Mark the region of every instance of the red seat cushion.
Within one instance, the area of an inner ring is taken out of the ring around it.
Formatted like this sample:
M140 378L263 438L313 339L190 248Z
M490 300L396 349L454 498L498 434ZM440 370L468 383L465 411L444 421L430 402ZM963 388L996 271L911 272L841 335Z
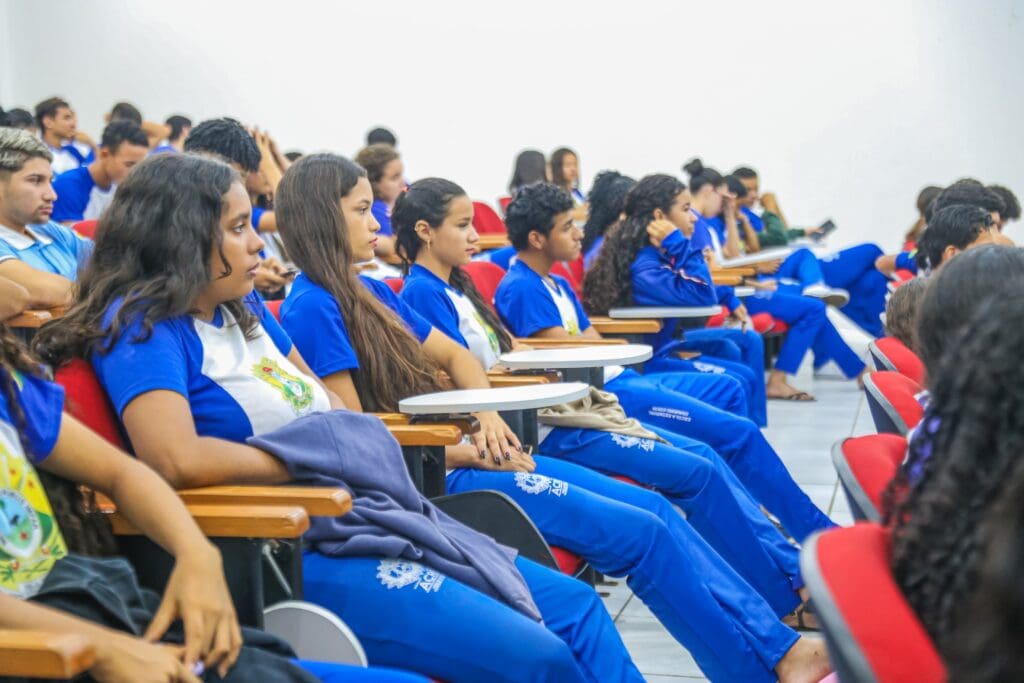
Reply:
M472 223L477 232L481 234L507 234L507 229L505 224L502 219L490 206L485 203L477 201L472 201L474 214Z
M86 220L75 223L72 230L81 236L90 239L94 239L95 234L98 222L97 220Z
M564 575L575 576L578 572L585 562L581 557L561 548L555 546L551 546L551 551L560 570Z
M278 322L280 322L281 316L280 310L284 300L276 300L274 301L266 301L264 302L267 308L272 314Z
M843 456L849 469L856 481L857 486L874 506L876 511L882 512L882 494L897 472L900 465L904 460L907 449L907 441L904 436L893 434L876 434L843 440L841 448ZM843 482L850 486L852 482Z
M125 450L126 444L120 428L120 424L111 404L91 365L85 360L75 359L55 372L55 381L65 389L65 410L71 415L112 444Z
M872 372L865 381L865 386L873 398L896 413L903 421L908 429L914 428L920 421L925 410L915 396L923 390L919 384L899 373L888 371Z
M385 278L384 281L392 290L396 295L400 294L404 285L404 279L400 278Z
M499 265L486 261L473 261L460 267L471 279L485 302L493 307L494 296L497 288L506 272Z
M944 666L931 640L891 575L888 530L876 524L860 523L850 527L833 529L815 537L804 548L805 557L802 565L821 623L840 648L859 652L877 683L939 683L945 680ZM843 626L853 641L843 637Z
M895 371L921 385L924 383L925 371L923 363L918 356L898 339L891 337L886 337L875 340L874 345L874 351L881 355Z

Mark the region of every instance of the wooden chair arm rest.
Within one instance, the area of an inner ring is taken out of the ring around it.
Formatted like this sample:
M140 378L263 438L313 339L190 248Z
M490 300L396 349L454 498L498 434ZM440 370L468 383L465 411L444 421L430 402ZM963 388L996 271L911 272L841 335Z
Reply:
M65 308L54 308L52 309L35 309L27 310L5 321L6 325L11 328L38 328L47 322L62 317L65 311Z
M652 334L662 331L662 321L654 319L614 319L603 316L592 316L589 320L595 329L602 334Z
M721 286L737 286L742 284L744 279L742 276L736 275L726 275L714 274L712 277L713 284Z
M719 275L726 276L728 275L733 276L748 277L757 275L756 267L733 267L731 268L723 268L711 270L712 279L713 278Z
M479 239L475 245L478 251L484 251L496 249L506 246L510 244L507 234L497 233L485 233L479 235Z
M86 636L69 633L53 633L22 630L0 630L0 675L65 680L75 677L91 668L95 662L95 648Z
M399 425L405 425L410 423L410 416L402 413L371 413L380 419L386 426Z
M517 339L518 342L532 347L538 349L563 348L575 348L593 346L618 345L624 345L628 343L626 339L552 339L532 337L528 338Z
M505 387L526 386L551 383L560 381L560 377L554 374L539 372L536 374L514 374L503 372L492 371L488 373L488 379L492 387L497 388Z
M187 508L204 534L210 537L259 538L275 539L300 537L309 527L309 518L304 509L296 506L187 504ZM116 535L142 535L123 516L116 512L111 512L109 518Z
M352 504L351 496L345 489L329 487L224 485L178 491L179 496L188 504L243 505L299 506L303 508L309 516L340 516L350 511Z
M458 426L452 424L408 424L404 425L388 425L388 429L401 446L441 446L456 445L462 442L463 432Z

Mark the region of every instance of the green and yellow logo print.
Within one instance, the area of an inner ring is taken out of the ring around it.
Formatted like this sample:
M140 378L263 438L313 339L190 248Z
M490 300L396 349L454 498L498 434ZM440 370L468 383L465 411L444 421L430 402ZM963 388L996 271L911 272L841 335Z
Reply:
M0 439L0 541L0 592L26 598L36 593L55 562L67 554L67 547L55 521L49 501L34 469L20 453L14 453Z
M301 414L313 404L313 389L309 383L281 368L277 361L264 356L259 363L253 364L252 369L254 376L276 389L297 415Z

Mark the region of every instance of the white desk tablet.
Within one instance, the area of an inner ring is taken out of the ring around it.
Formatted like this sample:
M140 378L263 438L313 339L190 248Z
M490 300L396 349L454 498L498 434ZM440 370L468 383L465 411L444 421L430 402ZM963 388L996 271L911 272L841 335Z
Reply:
M652 347L645 344L627 344L623 345L607 345L584 347L541 349L506 353L499 357L501 365L511 370L563 369L604 367L614 365L632 365L648 361L653 355Z
M693 318L702 318L714 316L721 312L722 307L718 305L711 306L679 307L653 306L645 306L622 308L614 308L609 311L609 317L616 319L643 319L647 318L660 319Z
M398 407L400 412L413 415L433 414L466 413L485 411L512 411L537 409L574 401L589 395L590 385L580 382L570 382L511 387L448 391L415 396L401 400Z

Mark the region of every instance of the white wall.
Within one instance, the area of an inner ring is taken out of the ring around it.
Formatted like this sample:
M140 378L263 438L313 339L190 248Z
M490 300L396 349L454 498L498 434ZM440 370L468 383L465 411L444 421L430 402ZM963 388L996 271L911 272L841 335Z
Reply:
M355 153L367 128L384 123L397 131L409 176L446 175L488 201L503 193L515 152L530 145L548 152L565 143L579 150L586 184L598 169L616 168L637 176L654 171L679 172L679 165L695 153L724 172L743 162L759 168L766 188L778 191L791 220L809 222L832 216L840 225L836 243L873 239L892 249L914 217L913 203L919 187L968 175L1007 184L1024 196L1023 136L1024 2L1012 0L967 3L948 0L829 2L657 2L643 0L615 3L525 0L502 3L449 0L352 3L178 0L171 2L33 0L8 4L10 84L3 105L29 105L56 93L73 101L85 130L99 134L102 114L116 99L130 99L151 119L181 112L198 119L226 113L270 129L287 148Z
M0 0L0 104L10 105L14 97L14 93L11 80L13 71L11 62L10 49L11 40L9 27L8 12L9 0Z

